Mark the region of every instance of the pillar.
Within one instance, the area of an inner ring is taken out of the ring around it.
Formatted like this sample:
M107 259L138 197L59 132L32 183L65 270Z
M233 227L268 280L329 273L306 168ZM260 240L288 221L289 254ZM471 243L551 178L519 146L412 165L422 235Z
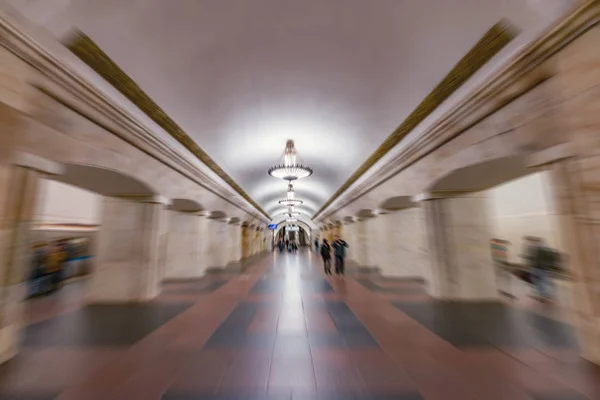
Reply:
M241 230L242 252L242 259L247 259L251 254L251 236L250 238L251 231L249 227L244 225L242 225Z
M423 279L427 277L428 266L425 245L425 236L423 228L423 209L419 207L414 207L394 211L388 214L379 215L382 222L382 235L379 236L380 246L378 250L378 256L381 260L377 263L381 270L382 275L391 277Z
M359 265L356 256L357 253L356 248L356 241L355 236L356 236L355 232L357 224L354 222L347 221L343 228L342 237L348 244L346 259L349 266L353 264Z
M147 301L157 296L160 291L161 276L160 272L160 255L165 254L168 234L168 216L166 208L167 201L160 196L151 195L147 196L104 197L98 244L97 268L92 275L89 298L92 303L115 303Z
M175 211L169 211L169 229L164 279L194 279L202 277L204 274L206 266L203 262L202 255L202 244L206 239L202 233L203 223L205 219L200 213L195 213Z
M239 263L242 259L242 241L241 230L242 228L238 225L230 223L228 227L229 235L230 238L229 243L229 264L235 264Z
M430 294L434 297L453 300L485 300L498 299L494 270L490 257L489 242L491 235L491 224L485 196L482 192L465 194L450 198L441 198L434 195L425 196L420 199L424 211L430 269L428 288Z
M219 220L207 218L206 252L206 264L208 269L222 269L228 262L228 255L227 255L229 243L229 238L227 238L227 230L228 224Z
M2 160L0 167L0 364L16 356L19 346L23 324L24 301L26 294L26 282L29 270L32 240L31 231L37 197L37 192L40 185L40 178L48 174L62 174L62 166L30 154L20 153L12 153Z
M600 253L597 240L600 234L600 214L598 204L600 204L600 194L597 190L600 180L600 155L577 159L564 160L551 165L551 189L559 219L561 238L568 255L568 267L573 277L570 314L577 331L582 357L596 364L600 364Z
M374 267L373 261L374 262L371 252L372 244L370 243L373 238L373 228L374 218L368 218L358 221L356 224L356 242L355 246L356 250L356 260L360 267Z

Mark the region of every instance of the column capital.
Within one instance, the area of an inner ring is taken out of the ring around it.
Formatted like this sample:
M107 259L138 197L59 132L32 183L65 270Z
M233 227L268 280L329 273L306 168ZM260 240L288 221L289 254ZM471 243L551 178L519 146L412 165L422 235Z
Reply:
M467 191L469 192L461 191L428 191L412 196L411 200L416 203L418 203L433 200L445 199L450 198L461 197L475 192Z
M41 172L48 175L61 175L65 173L65 168L63 164L49 160L31 153L16 151L11 154L10 160L11 164L21 167L30 169Z
M171 200L163 196L159 195L150 194L148 195L128 195L112 196L114 197L133 201L141 203L160 204L167 206L171 205Z
M527 167L533 168L542 166L554 163L573 157L577 154L577 150L574 144L570 142L566 143L563 143L543 150L535 153L529 156L528 163Z

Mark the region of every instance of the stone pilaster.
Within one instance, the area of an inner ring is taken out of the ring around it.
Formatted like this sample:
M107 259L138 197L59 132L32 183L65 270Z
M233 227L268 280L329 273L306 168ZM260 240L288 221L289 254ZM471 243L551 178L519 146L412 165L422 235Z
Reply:
M491 237L491 226L486 199L482 193L469 193L457 197L447 198L430 197L421 201L425 216L425 227L427 238L430 268L428 284L429 293L434 297L452 300L487 300L498 299L494 271L489 248L489 241Z
M102 222L98 242L98 257L96 269L93 273L89 298L92 303L119 303L147 301L159 295L161 278L161 254L166 254L168 231L168 214L165 206L167 202L162 196L148 196L124 198L107 197L103 198Z
M26 293L26 281L29 271L32 241L31 230L36 204L39 199L37 192L40 185L40 178L48 174L61 174L62 166L29 154L18 153L9 155L0 166L0 364L15 356L18 351L23 323L23 304Z

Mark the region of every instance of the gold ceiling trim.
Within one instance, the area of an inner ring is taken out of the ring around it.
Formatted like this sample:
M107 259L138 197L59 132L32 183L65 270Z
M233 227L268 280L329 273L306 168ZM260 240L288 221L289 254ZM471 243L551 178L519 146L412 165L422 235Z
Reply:
M269 215L220 167L199 145L148 96L135 81L134 81L93 41L81 31L77 31L67 41L65 45L69 50L97 73L163 129L185 147L203 163L235 190L241 196L266 217L270 219Z
M488 30L483 36L414 110L401 124L350 177L317 212L313 218L318 216L328 207L377 162L394 147L457 90L493 57L516 37L517 32L505 21L500 21Z

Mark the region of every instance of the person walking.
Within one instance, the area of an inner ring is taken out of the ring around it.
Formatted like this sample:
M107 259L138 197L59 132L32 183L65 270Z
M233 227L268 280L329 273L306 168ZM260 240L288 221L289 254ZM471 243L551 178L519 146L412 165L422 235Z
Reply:
M340 275L344 275L344 271L345 267L344 262L346 251L345 249L349 247L345 241L341 239L340 235L336 235L333 243L333 247L335 256L335 268L336 274Z
M560 256L558 252L548 246L542 238L536 238L532 261L531 259L532 272L534 276L534 283L538 296L538 300L544 302L553 300L555 291L554 284L552 277L552 271L557 269L560 262Z
M319 242L318 238L315 238L314 242L315 250L316 253L319 254Z
M325 274L327 275L331 275L331 247L328 242L327 239L323 239L323 244L322 242L320 253L322 257L324 265Z

